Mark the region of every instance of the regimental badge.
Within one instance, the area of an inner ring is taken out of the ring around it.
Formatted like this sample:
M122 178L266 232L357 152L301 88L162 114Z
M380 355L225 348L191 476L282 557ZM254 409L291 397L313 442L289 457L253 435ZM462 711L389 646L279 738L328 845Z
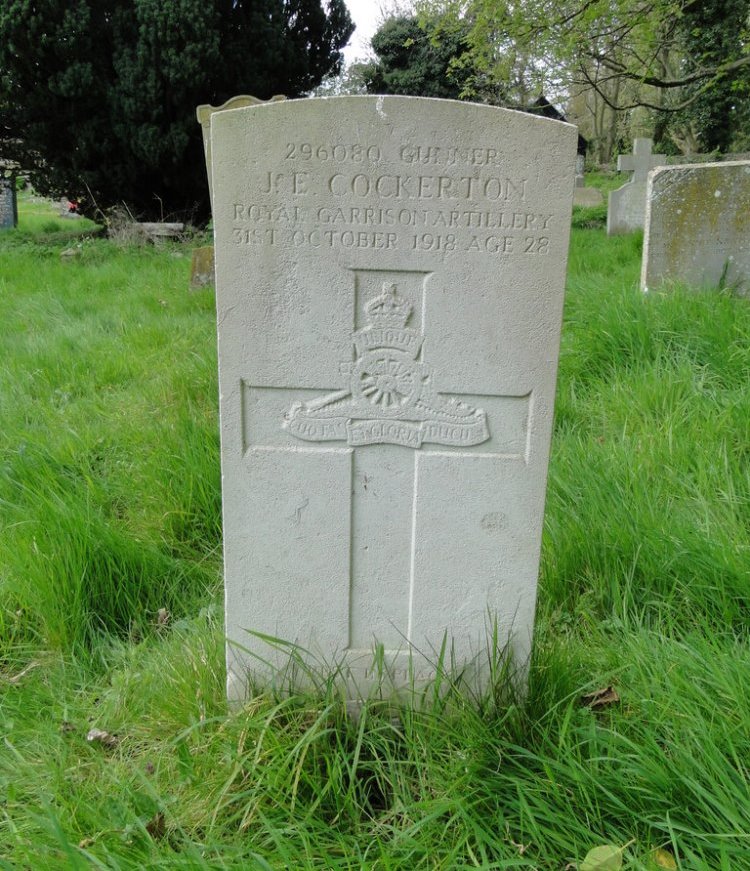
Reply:
M486 415L482 409L474 408L454 397L447 398L435 392L432 369L419 359L423 339L419 332L407 326L412 310L411 304L399 294L395 284L384 284L382 293L368 302L365 307L369 324L352 335L357 359L345 366L350 375L349 389L337 391L307 402L295 402L285 417L284 428L297 438L307 441L346 441L350 446L389 443L418 449L425 443L459 446L479 445L489 439Z

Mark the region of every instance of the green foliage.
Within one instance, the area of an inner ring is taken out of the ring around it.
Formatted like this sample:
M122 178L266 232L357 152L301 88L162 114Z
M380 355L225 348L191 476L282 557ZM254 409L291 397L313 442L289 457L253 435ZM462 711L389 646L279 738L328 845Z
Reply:
M200 131L194 109L200 103L220 104L237 93L250 93L265 99L279 92L294 97L310 90L328 73L340 68L340 51L354 29L342 0L291 0L177 0L167 3L156 0L42 0L13 0L0 8L0 151L23 166L39 193L80 198L89 212L124 202L141 217L158 220L167 215L203 220L210 214Z
M703 81L689 87L685 91L694 93L694 98L687 107L677 114L675 122L691 125L703 152L728 152L737 133L745 129L750 111L750 64L733 76L723 76L707 84ZM750 0L702 0L687 4L680 22L683 47L686 54L705 67L716 66L726 60L740 57L745 50L750 24Z
M745 81L750 64L747 0L716 0L706 4L699 0L656 0L645 4L636 0L603 0L551 2L547 0L523 0L514 3L491 0L419 0L420 20L437 41L461 30L467 47L463 62L474 71L478 90L489 82L518 87L530 94L551 93L560 89L594 89L611 106L625 111L642 105L660 113L691 105L701 94L707 97L694 111L706 113L712 95L732 93L739 99L738 83ZM712 113L714 127L729 103L722 103Z
M458 62L465 50L464 33L459 28L440 41L432 41L426 30L415 17L398 16L386 20L372 38L372 47L378 58L376 62L366 65L362 71L368 93L399 94L454 99L458 99L463 93L468 75Z
M33 615L33 629L48 648L89 655L99 635L141 635L153 627L160 607L176 615L193 610L215 586L220 532L218 437L213 411L215 355L208 302L202 297L185 295L187 260L179 250L160 254L150 248L120 249L102 240L82 240L72 261L59 255L71 240L45 236L43 247L32 232L37 217L22 198L20 227L3 236L0 315L5 325L0 342L5 365L0 372L0 395L4 424L0 439L0 552L0 609ZM167 342L180 362L164 370L159 349Z
M578 229L590 229L605 228L607 219L607 205L603 203L597 206L583 207L573 207L571 226Z

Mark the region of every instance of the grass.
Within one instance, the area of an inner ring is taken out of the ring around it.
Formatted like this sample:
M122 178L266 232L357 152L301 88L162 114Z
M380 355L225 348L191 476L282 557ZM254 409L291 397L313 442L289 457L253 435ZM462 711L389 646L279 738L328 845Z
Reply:
M6 244L9 236L18 240L34 240L38 242L53 241L63 241L67 239L77 239L82 236L96 234L99 228L95 223L85 218L67 218L60 215L59 204L37 196L29 189L18 193L19 207L19 225L11 234L5 233Z
M81 239L78 257L60 258L70 241L38 230L22 202L22 226L0 237L0 691L0 868L39 869L342 869L575 868L597 844L622 846L625 869L658 869L667 852L681 869L750 869L750 663L748 595L750 576L750 314L747 303L724 294L639 295L640 239L574 228L548 492L535 651L527 698L488 697L477 704L456 692L426 697L395 719L388 705L373 703L352 720L332 683L315 693L282 698L261 690L243 710L228 715L224 704L216 365L212 293L188 291L189 248L118 247L102 239ZM582 693L612 685L622 702L597 711L579 703ZM86 741L94 726L109 737Z

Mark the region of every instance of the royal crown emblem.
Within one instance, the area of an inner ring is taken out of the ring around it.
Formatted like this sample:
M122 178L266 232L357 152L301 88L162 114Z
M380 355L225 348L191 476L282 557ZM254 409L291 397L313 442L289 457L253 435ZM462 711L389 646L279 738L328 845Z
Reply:
M328 441L343 440L352 446L387 443L419 448L425 443L461 446L479 445L489 438L485 412L454 398L441 397L434 389L432 369L419 359L423 338L418 331L406 326L413 310L410 302L399 294L395 284L384 284L382 293L367 302L365 309L369 324L352 335L356 356L354 363L346 364L350 377L350 388L331 393L311 401L294 403L286 416L283 425L294 437L308 441Z

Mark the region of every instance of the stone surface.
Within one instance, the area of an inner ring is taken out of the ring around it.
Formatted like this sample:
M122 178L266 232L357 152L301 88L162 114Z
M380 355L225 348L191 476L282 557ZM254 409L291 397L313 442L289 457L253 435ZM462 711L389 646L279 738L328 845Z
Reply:
M210 285L214 285L215 281L214 252L214 246L203 246L194 249L192 255L190 285L191 289L199 289Z
M137 229L151 241L158 242L167 239L178 239L184 233L185 227L184 223L176 222L136 222Z
M585 161L584 154L577 154L575 172L575 187L577 188L585 186L585 179L584 175L585 167Z
M11 229L17 226L18 221L17 208L17 197L14 177L7 178L0 175L0 230L5 229Z
M372 655L377 648L386 683L399 687L430 678L445 640L445 663L466 664L468 679L482 683L493 628L502 647L510 643L519 669L525 665L531 645L575 164L576 130L571 125L492 107L418 98L373 96L289 101L213 113L211 131L220 374L228 693L233 701L244 698L248 670L269 678L285 668L289 652L269 645L258 633L298 644L311 663L340 663L354 699L370 691L381 680Z
M598 189L590 187L575 187L573 195L573 206L590 207L597 206L603 204L603 195Z
M652 140L648 138L635 138L634 143L633 154L618 156L617 171L629 171L633 173L631 179L624 185L618 189L609 193L607 223L607 235L613 235L633 232L645 226L646 190L649 169L666 163L666 156L662 154L651 154Z
M729 286L746 296L750 295L750 161L686 165L653 170L649 179L641 284L642 290L653 290L677 282L699 287Z
M269 102L281 101L286 99L284 95L274 95L268 102L251 95L236 95L219 106L214 106L210 104L202 104L196 108L197 122L201 124L210 195L212 199L212 169L210 129L211 117L215 112L237 109Z

